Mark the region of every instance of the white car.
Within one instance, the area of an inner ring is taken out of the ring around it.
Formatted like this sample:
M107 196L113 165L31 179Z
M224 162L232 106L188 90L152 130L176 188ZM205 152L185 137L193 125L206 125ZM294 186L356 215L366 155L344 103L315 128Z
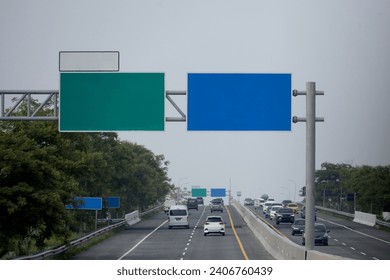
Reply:
M204 224L204 236L205 236L211 233L215 233L223 235L225 235L225 224L221 216L208 216Z
M276 218L276 211L280 208L284 206L281 205L274 205L276 206L272 206L270 210L270 220L272 220Z
M272 203L273 202L266 202L263 206L263 214L266 214L268 207L270 207Z

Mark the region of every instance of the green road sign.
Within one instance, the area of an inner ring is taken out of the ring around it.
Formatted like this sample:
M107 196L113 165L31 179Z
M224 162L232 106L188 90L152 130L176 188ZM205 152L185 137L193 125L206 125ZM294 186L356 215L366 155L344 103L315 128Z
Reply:
M196 188L192 189L192 197L207 197L207 192L205 188L197 188L195 189Z
M60 73L60 106L59 127L60 131L112 131L135 130L143 130L160 131L164 130L164 73Z

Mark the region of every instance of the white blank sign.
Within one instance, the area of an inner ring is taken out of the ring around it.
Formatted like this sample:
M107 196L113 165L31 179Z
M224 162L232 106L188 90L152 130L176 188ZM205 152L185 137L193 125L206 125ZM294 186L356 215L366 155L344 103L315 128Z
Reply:
M112 71L119 71L119 51L61 51L59 54L59 72L77 72Z

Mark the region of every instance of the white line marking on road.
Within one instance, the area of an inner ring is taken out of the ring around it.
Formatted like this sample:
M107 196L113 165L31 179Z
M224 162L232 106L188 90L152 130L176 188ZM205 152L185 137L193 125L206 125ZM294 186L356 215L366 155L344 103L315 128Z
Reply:
M367 254L363 252L360 252L361 254L366 256Z
M168 222L167 220L165 221L160 225L156 228L150 233L147 235L140 241L128 251L119 258L117 259L119 260L123 259L123 258L135 249L144 241L156 231L161 227Z
M369 237L376 240L383 242L390 245L390 242L373 236L367 234L353 229L348 227L344 225L339 224L325 219L321 219L327 222L344 228L354 232L360 234L364 236Z
M349 247L353 250L357 250L353 247Z
M200 217L196 223L190 235L188 242L191 242L199 223L203 216L205 212L206 206L203 209L203 211ZM183 256L187 253L184 252L188 250L188 246L191 244L189 243L186 244L187 247L184 249ZM183 258L180 259L183 260Z

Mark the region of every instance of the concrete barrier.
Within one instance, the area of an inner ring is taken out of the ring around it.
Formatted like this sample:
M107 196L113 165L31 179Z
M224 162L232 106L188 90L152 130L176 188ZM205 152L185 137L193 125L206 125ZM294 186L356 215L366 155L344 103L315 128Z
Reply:
M264 222L247 208L243 206L234 200L233 205L235 207L249 227L265 248L275 259L286 260L304 260L305 258L309 260L325 260L347 259L342 257L323 253L313 250L308 251L305 257L305 247L298 245L282 234L280 234Z
M315 250L310 250L308 251L307 252L307 260L344 260L348 259L340 256L323 253Z
M125 215L126 224L129 226L133 225L137 223L141 220L139 216L139 212L140 211L136 210L130 213Z
M376 215L362 212L356 211L355 212L355 216L353 221L357 223L366 224L364 225L373 226L371 227L375 226L376 222Z

